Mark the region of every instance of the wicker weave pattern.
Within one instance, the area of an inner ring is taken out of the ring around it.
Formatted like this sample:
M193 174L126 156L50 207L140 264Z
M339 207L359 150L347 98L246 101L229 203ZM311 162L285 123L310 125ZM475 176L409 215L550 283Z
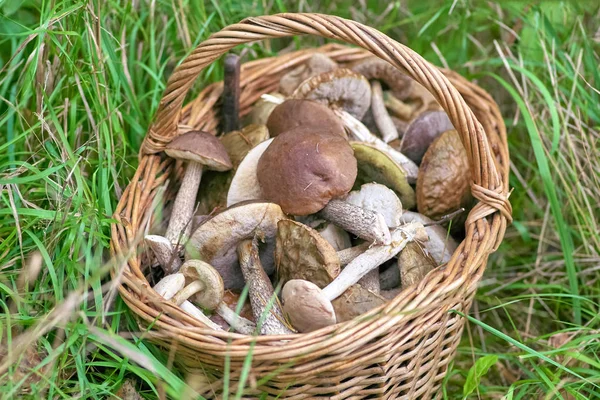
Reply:
M252 369L245 393L250 396L266 393L291 399L320 398L342 399L367 398L412 399L437 397L441 381L453 356L465 321L451 310L467 312L490 253L496 249L502 239L512 209L507 199L508 157L505 128L497 106L486 92L453 72L436 68L411 50L369 27L336 17L314 14L281 14L274 16L247 19L217 33L196 48L170 78L155 121L149 131L140 154L140 163L135 175L125 191L115 213L118 223L112 226L111 251L125 263L116 277L121 278L120 294L131 309L147 324L154 324L146 337L177 352L177 360L191 368L200 367L212 383L203 394L209 398L219 397L223 389L223 367L226 353L230 360L230 392L234 394L245 357L252 347ZM241 87L241 113L246 114L262 93L276 90L280 76L306 61L315 51L322 52L341 64L352 62L375 54L410 75L434 94L459 132L468 154L473 174L472 193L479 201L469 214L466 237L446 266L433 271L415 287L404 291L389 303L354 320L307 334L253 337L209 330L151 290L142 273L149 263L147 253L136 250L141 238L154 223L152 213L159 198L174 196L177 184L166 184L175 163L158 154L173 137L190 127L218 133L218 102L223 83L208 85L196 99L182 108L186 93L201 70L229 49L241 43L296 34L312 34L342 40L365 48L351 48L334 44L247 63L242 66Z

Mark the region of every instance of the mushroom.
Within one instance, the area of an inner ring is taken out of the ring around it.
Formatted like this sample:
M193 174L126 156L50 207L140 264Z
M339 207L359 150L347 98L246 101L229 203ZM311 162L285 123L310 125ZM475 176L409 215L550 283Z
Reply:
M392 117L396 117L403 121L410 121L413 117L416 106L409 103L406 103L394 96L392 92L386 91L383 95L385 107L392 113Z
M323 239L324 239L332 246L335 251L340 251L348 248L352 246L350 236L347 232L336 225L327 221L324 226L317 229L317 231Z
M349 288L357 283L367 273L395 256L410 242L427 238L422 223L410 223L396 229L392 233L392 243L388 245L377 245L370 248L350 262L335 279L319 292L317 291L308 296L304 297L304 303L300 306L287 305L294 297L282 296L284 307L292 323L298 330L308 328L304 326L297 326L296 323L308 320L311 316L314 309L322 309L328 307L327 301L332 302L345 292ZM282 294L294 292L287 287L295 288L300 284L292 280L287 282L283 288Z
M274 140L270 139L259 144L251 150L248 153L240 163L231 182L227 196L227 206L229 207L244 201L257 199L261 199L261 189L257 177L257 166L262 155Z
M406 288L420 282L425 276L429 272L437 266L435 262L430 255L426 254L423 247L418 243L414 242L407 245L405 249L398 255L397 267L400 272L400 277L402 288Z
M351 147L346 140L336 135L316 132L306 132L298 135L292 130L275 137L258 162L257 175L263 197L280 205L283 211L289 214L302 216L321 211L320 215L344 229L366 240L381 243L389 243L389 233L382 216L335 199L345 194L351 189L356 177L356 160Z
M287 325L277 296L270 281L261 264L258 251L258 244L256 236L251 240L244 240L237 247L237 252L239 257L241 269L248 288L248 292L254 317L262 335L273 335L290 334L294 332Z
M342 122L331 109L324 105L315 101L296 99L289 99L276 106L270 116L267 122L267 126L271 137L275 137L282 133L299 127L303 128L302 131L307 131L316 130L322 132L330 132L341 136L347 140L347 135Z
M217 271L209 264L199 260L188 260L183 265L181 269L181 273L185 278L186 286L175 295L172 299L177 305L192 297L192 301L199 305L203 308L211 311L215 310L233 329L243 334L252 334L256 327L254 323L238 315L232 310L227 305L223 300L224 292L223 282L221 277Z
M279 205L263 201L249 201L230 207L215 215L198 227L188 242L185 249L185 258L202 260L211 264L221 275L226 289L234 288L239 289L244 287L244 279L238 263L236 248L241 241L253 238L256 232L261 232L266 244L261 252L263 259L263 265L267 274L272 274L274 270L274 263L272 256L274 251L277 226L278 221L286 218Z
M287 282L283 288L282 293L283 310L294 327L300 332L310 332L336 323L336 315L331 302L322 293L321 289L316 285L309 281L298 279L294 279Z
M357 257L363 253L369 248L371 244L367 242L363 242L361 244L348 248L341 250L337 252L338 257L340 260L340 266L344 266L348 264Z
M374 182L361 185L360 190L351 191L343 199L348 203L353 204L364 209L380 213L384 218L387 226L391 228L401 225L402 207L402 203L394 191L384 185Z
M290 97L294 99L301 99L314 100L323 103L332 108L345 111L359 120L364 116L370 105L371 101L371 91L369 83L363 76L351 71L347 69L336 69L336 70L318 75L308 79L301 84Z
M337 323L344 322L352 319L386 303L386 299L374 292L366 288L360 284L356 284L351 286L346 290L337 298L331 302L335 313Z
M418 222L424 225L429 239L425 244L427 252L433 259L437 265L447 263L458 246L458 244L442 226L435 224L433 220L421 214L415 212L405 211L402 216L402 223Z
M280 81L279 86L280 91L285 95L290 95L305 80L313 76L332 71L337 68L337 64L332 59L321 53L316 53L307 60L307 62L297 67L283 76Z
M315 230L299 222L288 220L280 220L278 226L275 253L275 261L280 285L294 279L308 280L320 287L324 287L332 281L340 272L340 262L335 249Z
M409 183L415 183L418 173L418 166L406 156L389 145L370 132L362 123L351 115L343 111L334 110L336 113L342 120L349 133L351 139L368 144L376 148L385 153L405 170Z
M399 134L393 121L387 111L384 102L383 93L381 85L378 81L373 81L371 84L372 95L371 104L371 109L374 121L379 131L384 142L388 143L398 138Z
M455 129L444 111L427 111L415 118L408 127L402 139L401 146L401 152L418 164L420 164L424 154L433 141L444 132Z
M414 207L416 203L415 192L409 184L408 178L405 171L384 152L377 148L368 144L359 142L351 142L355 157L357 161L357 177L353 188L359 188L364 184L374 182L387 186L395 192L399 198L404 209L409 209Z
M240 58L237 54L230 53L225 56L224 65L224 74L222 100L222 109L223 131L228 132L239 129L240 88Z
M165 151L170 157L188 162L187 167L176 198L165 237L175 244L179 243L179 237L183 234L184 243L191 230L191 220L193 216L196 197L202 174L203 168L219 171L226 171L232 168L232 164L222 143L215 137L208 133L200 131L192 131L177 137L166 146Z
M457 132L453 130L442 133L430 146L423 157L416 187L418 212L426 216L436 219L462 207L469 208L473 200L470 188L471 174L466 151Z
M178 252L174 251L172 243L164 237L157 235L147 235L144 239L145 244L151 249L160 265L167 276L178 271L181 266L181 261Z
M266 125L268 119L274 109L279 103L270 101L265 99L261 97L253 106L251 111L244 119L247 124L251 124ZM276 92L274 93L270 93L269 95L279 99L282 101L286 98L281 94Z
M154 286L155 291L166 300L171 300L178 292L184 288L185 282L185 275L177 273L165 277ZM211 321L205 314L185 298L178 306L187 313L208 327L215 330L222 330L220 326Z
M233 166L232 170L225 172L221 172L209 171L203 175L202 181L203 189L199 191L197 213L208 214L217 209L225 208L227 201L227 194L234 176L239 165L251 149L263 142L269 139L269 134L265 125L250 124L238 131L232 131L222 136L220 140L225 148L229 156Z
M406 99L410 94L415 82L409 77L391 64L376 57L371 57L363 60L351 67L351 70L362 75L369 80L378 80L383 81L392 92L400 99Z

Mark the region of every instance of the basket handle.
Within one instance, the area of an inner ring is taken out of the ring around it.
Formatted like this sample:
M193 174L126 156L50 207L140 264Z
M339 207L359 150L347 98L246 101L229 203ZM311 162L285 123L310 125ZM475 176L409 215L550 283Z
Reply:
M310 13L284 13L270 16L251 17L229 26L212 35L198 46L176 69L168 81L155 118L142 145L141 154L152 154L162 151L164 147L177 133L177 124L187 92L204 68L232 48L241 44L267 39L309 34L339 40L362 47L378 57L390 63L429 90L449 116L452 123L459 133L468 156L473 178L472 193L481 202L470 212L469 221L473 222L498 211L510 222L512 209L508 200L508 192L497 169L492 152L483 128L460 94L440 71L414 51L390 38L377 30L353 21L334 16Z

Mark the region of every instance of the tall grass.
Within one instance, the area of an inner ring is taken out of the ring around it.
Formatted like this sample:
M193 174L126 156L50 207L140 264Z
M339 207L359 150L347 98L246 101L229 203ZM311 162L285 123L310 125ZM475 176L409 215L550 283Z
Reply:
M108 255L109 228L115 204L136 167L138 147L158 105L167 79L178 62L197 44L222 27L248 16L290 11L332 13L374 26L409 46L437 65L451 67L489 90L500 105L508 127L511 156L514 220L501 247L490 259L456 359L445 383L444 398L523 399L600 399L598 329L600 250L600 121L598 5L593 2L545 2L541 3L457 1L438 2L332 1L171 1L98 2L25 0L0 1L0 286L0 392L5 399L28 394L33 398L104 398L115 392L126 378L134 378L144 397L178 396L186 387L185 373L170 367L169 356L143 340L133 315L115 294L107 271L118 263ZM321 39L305 38L246 45L248 59L273 54L284 47L318 45ZM193 91L223 76L218 62L205 71Z

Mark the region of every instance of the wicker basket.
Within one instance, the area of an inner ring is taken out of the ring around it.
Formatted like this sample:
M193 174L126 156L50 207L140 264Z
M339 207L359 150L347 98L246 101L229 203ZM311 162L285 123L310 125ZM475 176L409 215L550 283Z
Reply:
M372 28L338 17L315 14L281 14L246 19L215 34L196 48L176 70L170 78L154 122L142 146L138 169L122 196L114 216L118 223L113 225L111 247L113 254L124 261L124 267L113 274L121 281L120 294L129 307L139 316L142 328L150 327L144 337L176 354L175 360L183 366L202 369L206 383L200 390L206 398L217 398L223 395L225 360L230 360L229 391L235 394L246 357L251 352L252 367L246 383L244 398L273 397L292 399L318 398L337 399L379 398L426 399L439 397L441 383L461 337L464 319L452 310L467 313L490 253L496 250L511 218L511 207L508 201L508 154L505 128L497 106L488 93L451 71L436 68L413 51ZM254 337L210 330L153 291L145 278L150 259L145 250L136 248L152 224L155 201L160 194L173 199L182 169L162 153L163 147L187 126L219 134L219 100L223 83L215 83L205 88L196 99L183 107L186 94L203 69L236 45L260 40L302 34L310 34L343 41L360 47L354 48L333 44L246 63L241 68L241 114L246 114L261 94L276 90L281 76L305 61L315 52L324 53L342 65L374 55L394 65L429 90L445 110L459 133L467 151L472 172L472 193L478 201L466 221L466 236L448 264L431 272L418 285L405 290L389 303L353 320L306 334Z

